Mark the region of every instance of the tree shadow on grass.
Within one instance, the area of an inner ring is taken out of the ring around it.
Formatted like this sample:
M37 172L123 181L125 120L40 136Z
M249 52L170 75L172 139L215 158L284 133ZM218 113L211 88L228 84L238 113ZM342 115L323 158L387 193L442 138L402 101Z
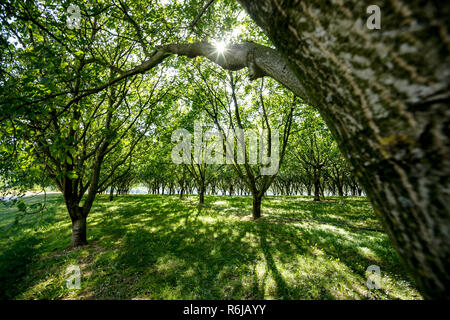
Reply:
M119 208L114 214L127 219L128 228L123 228L115 222L108 222L101 225L101 234L110 234L112 227L117 233L122 232L120 244L115 251L117 255L105 254L105 258L100 258L93 267L93 276L88 298L108 298L129 299L138 296L154 299L180 298L191 299L212 299L241 298L246 295L250 298L262 298L255 284L249 291L241 282L240 274L252 275L255 263L259 258L255 249L251 247L241 251L247 230L236 225L210 220L206 206L189 206L179 201L172 201L168 204L151 201L144 204L134 203L126 208ZM130 219L138 225L129 229ZM145 217L144 223L141 217Z
M12 299L22 292L23 287L22 282L29 271L28 266L33 259L37 252L34 246L40 242L36 237L23 237L14 242L5 250L4 250L0 256L0 299Z
M348 279L352 283L364 286L366 266L378 261L383 271L395 272L398 264L395 259L390 262L392 250L387 239L370 239L370 232L358 232L359 237L351 238L355 233L344 228L328 227L322 229L316 225L270 222L263 219L255 222L236 219L209 205L219 200L227 205L223 197L208 197L206 206L195 205L195 201L180 201L175 198L164 198L156 196L121 196L111 203L102 197L98 199L88 220L88 239L93 246L70 254L70 259L75 258L84 264L82 283L83 291L76 297L96 299L251 299L332 299L349 297L336 295L333 278ZM20 247L16 240L17 247L3 252L0 259L12 258L15 251L25 250L17 263L28 267L27 257L36 255L31 244L28 249ZM22 281L24 276L16 272L14 281L5 283L24 282L8 294L13 298L21 293L22 288L31 288L33 280ZM62 272L66 263L62 258L49 258L44 265L58 264L51 272ZM52 244L46 243L39 250L46 253L54 247L58 249L61 243L53 240ZM362 254L358 247L368 247L379 259L373 259ZM244 212L252 200L242 197L237 202ZM43 266L35 265L33 270L39 273ZM316 256L317 247L323 251L322 255ZM341 261L327 264L329 259ZM346 231L340 235L339 230Z
M2 230L0 241L2 247L0 253L0 299L15 299L28 288L37 283L39 279L33 276L32 269L37 256L49 248L45 248L40 245L48 234L46 230L51 227L54 223L61 222L61 217L56 216L56 206L61 204L61 199L55 195L51 195L47 201L47 209L42 216L36 215L27 215L16 224ZM40 200L33 197L25 197L26 203L32 203ZM12 216L17 213L12 212Z
M216 299L225 298L226 294L222 289L228 284L233 283L232 291L235 295L239 289L239 281L233 281L233 272L236 268L247 269L241 265L251 265L256 258L254 252L247 252L245 256L236 251L235 247L241 247L238 243L246 232L241 232L235 236L229 226L226 227L204 223L197 219L190 219L184 227L180 227L175 230L171 229L171 220L164 220L160 222L163 226L158 232L150 232L144 228L138 228L127 232L119 249L120 254L116 258L110 259L109 264L113 264L115 269L120 269L120 281L109 286L104 286L103 279L98 279L97 285L91 298L109 298L129 299L141 295L154 299L181 298L188 298Z
M333 229L323 230L301 226L287 225L283 227L288 234L301 232L303 240L307 241L307 243L318 247L329 257L345 264L353 278L353 282L358 281L360 287L365 287L365 282L367 278L366 271L368 266L373 265L378 265L384 275L393 276L412 285L414 283L407 273L388 239L387 235L368 231L355 231L347 228L337 227ZM384 297L390 299L398 299L398 297L392 294L382 290ZM363 254L364 249L368 250L371 254ZM342 234L333 230L343 230ZM365 295L359 298L368 298ZM373 239L374 234L378 237Z
M271 273L273 276L276 283L276 295L282 299L288 297L287 287L288 287L285 281L279 272L271 252L271 250L267 242L267 233L266 229L262 225L258 223L257 226L260 245L262 252L263 252L267 267L269 268Z
M100 277L94 278L88 298L117 299L143 298L148 299L262 299L266 297L266 282L270 276L276 288L268 293L272 299L334 299L344 297L329 289L342 279L347 279L346 286L360 291L354 297L367 298L361 290L365 285L365 269L372 264L380 264L383 271L404 275L398 270L399 262L390 260L393 252L388 240L370 240L370 232L358 232L362 237L351 238L355 233L344 228L332 228L346 231L343 235L333 231L290 224L281 224L262 221L257 222L228 219L207 206L190 205L177 201L162 204L157 201L142 204L132 203L129 207L118 209L116 213L129 223L138 225L131 227L127 226L117 230L122 240L116 251L117 255L105 256L104 263L112 266ZM292 265L293 260L298 258L310 261L315 266L305 275L296 275L296 281L286 280L286 266ZM369 247L379 258L375 259L362 255L359 247ZM105 223L101 226L103 234L109 234L111 226L119 229L118 225ZM328 259L341 261L320 270L320 264ZM323 259L315 258L314 245L322 249L325 255ZM262 262L266 271L262 276L255 270ZM333 268L343 264L348 268L342 270ZM386 298L396 298L387 293Z
M349 223L358 226L377 228L382 228L379 222L374 214L369 201L346 199L345 201L338 199L331 202L322 202L307 201L303 198L293 197L285 197L272 199L268 196L262 204L263 210L270 215L273 213L281 213L282 217L323 221L330 223L338 223L342 224Z
M149 219L144 223L131 229L127 229L122 236L122 241L116 251L117 255L106 254L94 267L101 276L94 276L90 285L88 298L97 299L128 299L135 298L158 299L264 299L267 276L271 276L275 283L275 292L271 293L273 299L298 299L308 297L304 294L309 290L307 282L296 286L290 286L276 266L279 261L289 262L293 255L309 254L308 248L299 243L292 247L290 241L301 242L283 232L272 232L270 225L251 221L217 220L205 206L192 206L188 211L185 205L174 204L162 206L153 204ZM324 287L320 294L322 298L334 298ZM262 264L266 270L262 276L256 271L256 266ZM311 275L311 279L323 277L320 275ZM107 223L103 232L109 233Z

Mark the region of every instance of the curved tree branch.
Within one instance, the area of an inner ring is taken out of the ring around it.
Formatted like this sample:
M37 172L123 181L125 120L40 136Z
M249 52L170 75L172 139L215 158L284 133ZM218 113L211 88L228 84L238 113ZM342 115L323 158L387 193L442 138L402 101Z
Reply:
M304 97L305 90L291 68L279 52L271 48L251 42L247 42L230 45L222 52L218 52L217 48L213 44L206 42L200 42L189 44L169 44L161 46L158 49L163 52L175 54L192 58L202 56L217 64L227 70L233 71L242 69L246 67L249 69L249 79L254 80L261 77L268 76L278 81L300 97Z

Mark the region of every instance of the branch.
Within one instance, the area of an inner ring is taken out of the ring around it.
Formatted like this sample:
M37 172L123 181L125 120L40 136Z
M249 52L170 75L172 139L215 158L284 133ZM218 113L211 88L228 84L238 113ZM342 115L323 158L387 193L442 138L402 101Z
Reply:
M268 76L276 80L288 88L298 96L302 97L306 96L304 87L297 78L293 71L279 52L274 49L251 42L229 45L223 53L219 53L213 44L206 42L200 42L189 44L169 44L158 47L159 51L185 56L191 58L202 56L217 64L227 70L236 71L246 67L249 68L249 76L250 80L254 80L264 76Z
M215 0L209 0L205 5L194 21L189 25L189 28L192 29L197 23L200 19L204 13L208 8L214 1Z

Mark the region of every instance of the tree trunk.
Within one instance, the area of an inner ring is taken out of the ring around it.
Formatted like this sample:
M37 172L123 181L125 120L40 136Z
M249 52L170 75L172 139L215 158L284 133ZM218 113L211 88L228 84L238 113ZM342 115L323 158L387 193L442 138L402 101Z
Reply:
M69 245L73 248L81 246L87 245L86 230L86 217L74 217L76 218L72 218L72 238L71 245Z
M109 201L113 201L114 189L111 185L110 190L109 197Z
M320 193L322 197L322 200L325 201L325 183L324 183L321 185L319 180L319 187Z
M256 220L261 217L261 203L262 197L258 197L258 196L254 194L253 197L253 205L252 212L253 220Z
M204 200L205 188L201 187L199 191L199 202L200 204L204 204Z
M343 188L342 184L338 184L337 186L338 192L339 197L343 197L344 195Z
M181 188L179 196L179 199L182 199L183 197L184 192L184 188Z
M450 41L448 35L449 2L426 2L425 6L419 2L383 2L381 30L369 29L366 24L369 14L365 14L368 4L363 1L345 2L335 1L323 6L312 0L295 1L279 0L238 0L254 20L265 32L288 62L304 86L299 95L306 102L317 107L337 141L340 149L351 165L353 173L357 176L399 255L425 298L450 298L450 198L448 194L450 187L450 130L450 96L449 89Z
M314 201L320 201L320 179L316 177L315 176L314 183Z

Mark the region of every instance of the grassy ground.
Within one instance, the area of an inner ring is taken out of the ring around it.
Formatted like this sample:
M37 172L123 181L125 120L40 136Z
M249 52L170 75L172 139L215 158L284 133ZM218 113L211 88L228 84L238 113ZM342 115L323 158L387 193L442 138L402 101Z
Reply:
M0 298L17 299L422 299L405 273L386 235L382 232L362 230L353 227L380 228L369 203L363 198L331 198L328 202L316 203L305 197L269 197L263 200L263 218L256 222L250 220L251 197L206 196L206 205L198 207L196 195L180 201L176 196L139 195L118 197L112 203L103 195L98 197L88 219L88 246L74 250L67 250L71 234L69 218L60 195L54 193L48 200L49 211L42 217L34 216L26 217L17 227L13 226L15 209L0 208ZM81 290L70 290L65 287L66 267L76 264L81 268ZM366 268L375 264L381 268L382 276L381 290L368 290L366 283ZM37 196L27 202L41 201L43 197Z

